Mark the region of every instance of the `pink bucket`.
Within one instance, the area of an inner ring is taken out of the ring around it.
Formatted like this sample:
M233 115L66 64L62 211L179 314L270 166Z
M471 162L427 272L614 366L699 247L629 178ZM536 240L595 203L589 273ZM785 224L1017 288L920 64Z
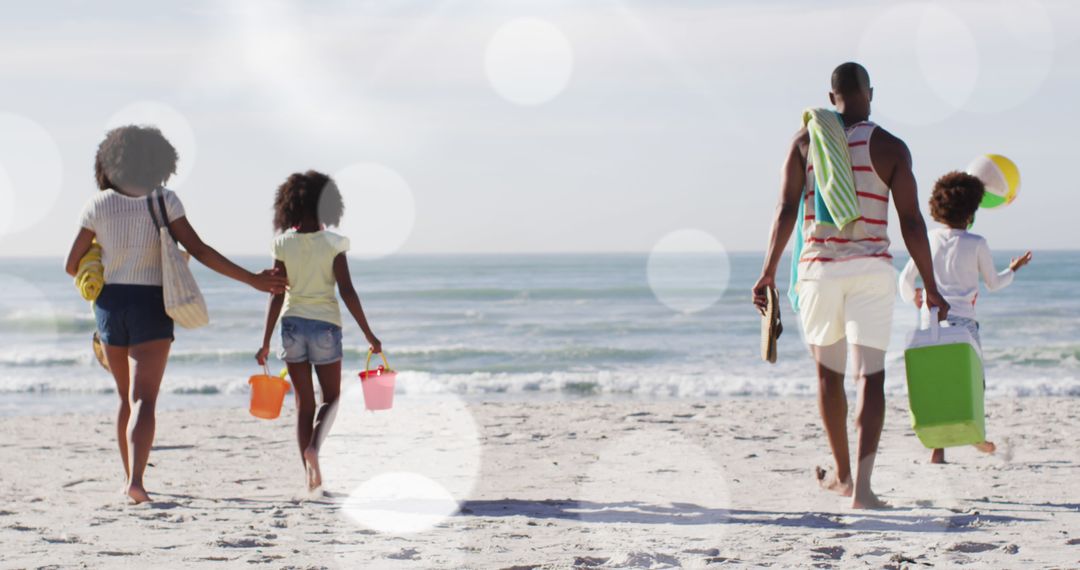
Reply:
M364 371L359 374L362 384L365 406L366 410L386 410L392 408L397 371L391 370L385 354L380 353L384 363L373 370L369 368L373 353L369 350Z

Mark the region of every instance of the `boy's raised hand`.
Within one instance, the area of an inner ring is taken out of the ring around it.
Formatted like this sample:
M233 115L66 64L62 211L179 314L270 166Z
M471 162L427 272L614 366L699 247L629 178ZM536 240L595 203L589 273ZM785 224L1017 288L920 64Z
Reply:
M1012 259L1009 267L1011 271L1015 272L1026 265L1031 261L1032 257L1032 251L1027 251L1026 253L1019 257Z

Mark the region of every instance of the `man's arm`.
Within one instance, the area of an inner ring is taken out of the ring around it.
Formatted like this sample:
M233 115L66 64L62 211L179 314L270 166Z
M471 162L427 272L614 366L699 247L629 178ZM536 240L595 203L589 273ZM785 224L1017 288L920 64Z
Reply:
M932 259L928 242L926 225L918 205L917 187L912 168L911 154L905 143L893 136L882 132L889 138L882 141L895 157L895 161L889 184L900 223L900 228L905 244L913 262L923 280L925 303L931 308L937 307L939 311L938 318L944 320L948 314L949 306L939 293L933 271Z
M808 140L808 134L805 128L798 132L791 144L782 172L781 189L771 230L769 246L760 278L753 288L753 303L762 313L767 305L767 289L776 286L775 275L781 258L795 226L799 205L806 182L806 169L804 147Z

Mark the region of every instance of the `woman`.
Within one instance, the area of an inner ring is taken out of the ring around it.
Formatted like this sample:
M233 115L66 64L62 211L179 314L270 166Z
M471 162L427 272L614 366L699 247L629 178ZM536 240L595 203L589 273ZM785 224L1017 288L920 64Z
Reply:
M188 252L207 267L263 292L282 293L287 280L270 269L255 275L232 262L203 242L188 221L178 196L162 186L175 173L178 156L170 142L155 127L127 126L110 130L96 152L95 175L100 192L88 201L81 218L81 226L66 261L66 271L73 276L94 239L102 246L105 284L95 304L97 327L121 400L117 420L117 437L127 479L126 493L136 504L151 500L142 483L155 432L155 406L173 338L173 321L164 310L160 240L145 198L158 188L164 197L170 230Z

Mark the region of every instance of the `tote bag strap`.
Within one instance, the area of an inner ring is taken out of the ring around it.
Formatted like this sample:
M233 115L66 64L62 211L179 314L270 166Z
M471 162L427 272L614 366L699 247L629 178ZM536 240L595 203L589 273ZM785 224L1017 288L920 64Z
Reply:
M168 223L167 210L162 190L158 189L151 192L146 198L147 206L156 229L159 231L163 226L167 229L174 242L178 242ZM156 193L158 205L160 212L161 219L158 218L158 212L155 211L153 198Z

